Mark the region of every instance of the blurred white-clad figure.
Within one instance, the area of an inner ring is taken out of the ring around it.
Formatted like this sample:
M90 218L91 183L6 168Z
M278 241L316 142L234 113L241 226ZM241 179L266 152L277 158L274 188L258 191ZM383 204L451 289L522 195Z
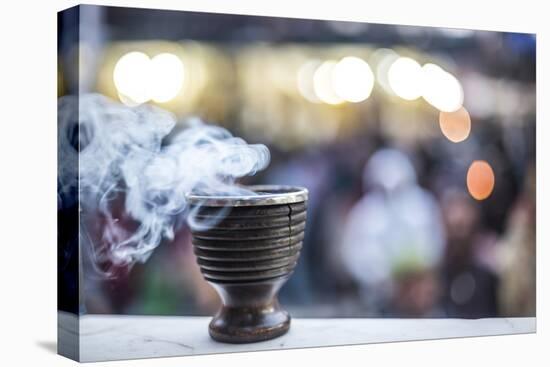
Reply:
M432 194L418 186L414 168L407 156L401 152L393 149L383 149L376 152L368 162L364 170L363 181L366 194L351 210L346 224L342 246L343 261L350 274L360 286L364 300L374 313L382 312L403 315L418 316L427 315L432 311L438 293L437 278L434 271L442 258L445 242L444 230L438 205Z

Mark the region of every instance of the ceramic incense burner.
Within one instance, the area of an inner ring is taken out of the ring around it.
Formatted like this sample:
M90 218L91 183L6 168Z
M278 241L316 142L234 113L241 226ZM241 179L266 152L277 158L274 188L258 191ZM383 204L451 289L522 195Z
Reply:
M212 338L218 341L232 343L247 343L271 339L286 333L290 326L290 316L280 305L277 299L278 291L290 276L297 263L303 240L306 221L307 190L300 187L278 186L252 186L247 188L257 195L243 196L225 196L189 195L188 199L196 221L211 224L206 226L192 229L194 252L205 280L212 284L222 300L222 306L209 324L209 332Z

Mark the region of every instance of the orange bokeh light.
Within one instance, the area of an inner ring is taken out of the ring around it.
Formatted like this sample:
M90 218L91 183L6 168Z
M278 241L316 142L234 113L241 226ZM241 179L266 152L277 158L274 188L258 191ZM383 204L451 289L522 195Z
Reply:
M467 173L467 187L470 194L475 200L483 200L489 197L493 191L495 183L495 176L492 167L485 161L478 160L471 163Z
M467 110L463 106L457 110L453 112L440 112L439 118L439 122L441 130L445 137L451 141L455 143L460 142L464 140L469 136L471 128L471 121L470 116Z

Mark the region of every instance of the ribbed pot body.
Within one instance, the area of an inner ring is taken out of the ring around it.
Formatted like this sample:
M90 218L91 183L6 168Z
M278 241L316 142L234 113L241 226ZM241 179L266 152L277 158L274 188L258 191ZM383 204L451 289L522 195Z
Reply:
M218 341L234 343L252 342L270 339L285 333L290 325L290 316L280 306L277 300L278 291L291 274L297 263L302 245L306 220L306 200L299 202L284 204L240 206L226 208L203 206L196 208L195 222L212 224L205 228L192 228L194 251L203 276L216 290L222 299L222 306L209 326L210 335Z

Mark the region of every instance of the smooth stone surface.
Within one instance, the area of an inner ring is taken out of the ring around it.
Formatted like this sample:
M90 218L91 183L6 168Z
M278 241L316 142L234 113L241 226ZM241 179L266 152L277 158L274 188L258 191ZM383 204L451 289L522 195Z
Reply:
M84 362L158 357L284 349L323 346L359 344L461 337L532 333L536 331L536 318L499 318L468 320L462 319L293 319L291 328L285 335L268 341L248 344L226 344L213 341L208 334L209 317L92 315L85 315L80 318L80 360ZM59 324L74 324L76 316L59 312ZM76 331L63 328L63 342L71 342L71 333Z

